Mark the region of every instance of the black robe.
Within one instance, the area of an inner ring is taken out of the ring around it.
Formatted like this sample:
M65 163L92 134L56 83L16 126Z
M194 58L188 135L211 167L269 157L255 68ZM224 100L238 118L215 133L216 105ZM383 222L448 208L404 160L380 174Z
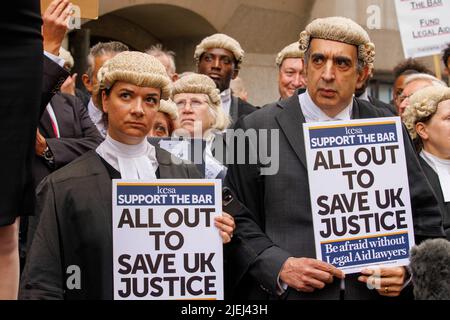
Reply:
M94 151L90 151L65 167L46 177L37 189L37 209L41 216L22 277L19 296L20 299L113 299L112 220L112 178L120 178L120 174L110 166ZM157 176L161 178L201 178L194 164L178 164L171 163L171 155L156 146L156 155L159 165ZM68 290L65 283L73 272L70 266L76 266L81 272L81 289Z
M444 197L443 193L438 176L435 172L425 161L422 157L419 157L420 163L424 172L434 191L443 215L443 225L447 240L450 240L450 202L444 202Z

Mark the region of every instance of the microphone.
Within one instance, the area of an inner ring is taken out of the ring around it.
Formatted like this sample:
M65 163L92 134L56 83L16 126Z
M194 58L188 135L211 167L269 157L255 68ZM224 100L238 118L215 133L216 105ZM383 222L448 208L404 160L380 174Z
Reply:
M410 261L410 265L412 277L414 295L416 300L450 300L450 242L445 239L428 239L418 246L414 246L411 250Z

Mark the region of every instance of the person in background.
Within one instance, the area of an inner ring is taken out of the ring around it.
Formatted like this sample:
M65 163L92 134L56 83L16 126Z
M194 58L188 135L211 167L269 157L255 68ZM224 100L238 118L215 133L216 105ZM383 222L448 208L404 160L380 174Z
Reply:
M294 42L283 49L278 54L276 58L276 64L278 68L278 90L280 95L280 99L285 99L291 97L297 89L306 88L306 80L304 72L304 53L299 48L299 42Z
M195 49L194 58L197 65L197 73L209 76L215 83L220 92L220 96L224 112L231 117L232 123L236 122L238 118L251 113L258 109L237 97L232 96L230 86L231 80L237 78L245 54L238 41L224 34L215 34L203 39Z
M230 118L223 110L219 93L213 80L206 75L198 74L194 74L183 77L173 84L172 98L178 109L178 117L176 121L176 129L175 134L184 136L188 135L192 138L202 139L206 140L205 161L206 170L205 177L209 179L225 177L226 170L224 157L226 146L222 131L228 127L230 122ZM220 147L222 152L216 152Z
M103 113L100 107L92 96L95 95L95 91L98 87L98 72L105 62L112 58L119 53L130 50L127 45L117 41L103 43L101 42L92 47L88 56L88 68L85 74L82 75L82 80L86 90L92 95L87 105L90 118L96 126L102 137L106 137L107 127Z
M442 61L443 61L445 68L446 73L450 78L450 45L449 43L447 47L443 52Z
M424 64L415 59L410 58L401 62L394 67L393 71L394 75L393 94L393 104L398 112L401 103L399 100L400 96L402 93L405 86L404 81L407 76L418 73L423 73L433 75L432 71L427 68Z
M443 86L436 85L426 87L415 92L409 99L409 105L406 109L403 115L403 120L410 133L411 137L415 142L421 165L437 197L443 216L443 224L446 237L450 242L450 88Z
M152 46L144 52L156 58L163 64L170 79L174 82L180 78L176 72L175 53L175 52L169 50L165 50L162 45L163 44L159 44Z
M170 137L175 129L175 122L178 116L178 112L176 104L170 99L166 100L161 100L159 109L153 121L152 127L148 135L150 137Z
M398 111L399 115L402 116L405 110L409 105L409 97L416 92L421 89L430 86L442 86L446 87L446 84L442 81L431 75L425 74L416 73L408 76L404 80L404 88L401 95L397 98L400 103Z

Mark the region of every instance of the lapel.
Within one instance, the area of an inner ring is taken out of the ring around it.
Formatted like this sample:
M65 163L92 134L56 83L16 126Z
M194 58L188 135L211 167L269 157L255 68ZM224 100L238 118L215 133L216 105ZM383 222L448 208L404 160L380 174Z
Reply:
M236 123L239 117L239 102L238 98L232 95L231 97L230 112L230 116L232 120L232 123Z
M51 119L47 109L44 109L44 111L41 117L39 124L39 128L42 135L46 138L55 138L55 136L51 123Z
M277 114L276 119L281 129L286 136L291 146L300 160L306 169L307 168L306 159L304 139L303 128L303 123L305 123L305 119L302 113L298 98L299 90L297 90L295 94L291 97L287 99L278 102L278 106L283 110Z
M96 187L95 188L99 193L98 201L92 206L99 207L98 212L103 214L103 221L105 221L105 230L107 233L108 241L112 241L112 228L109 226L112 226L112 181L109 173L107 169L94 149L90 152L86 161L86 167L92 171L89 174L93 182L88 184Z
M75 128L76 122L74 117L73 108L69 101L66 101L66 98L61 95L56 94L52 102L53 109L58 123L58 126L61 137L74 137L79 136L75 134Z
M379 114L375 111L377 111L371 104L367 102L364 102L361 100L353 98L353 106L352 119L363 119L379 117Z

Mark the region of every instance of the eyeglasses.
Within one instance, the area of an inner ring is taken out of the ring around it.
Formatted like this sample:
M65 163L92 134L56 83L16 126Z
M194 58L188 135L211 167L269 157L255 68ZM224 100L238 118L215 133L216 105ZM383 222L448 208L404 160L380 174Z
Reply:
M175 101L175 103L179 109L183 109L187 105L189 104L190 107L194 109L198 108L204 105L208 105L208 102L200 99L195 99L195 98L193 99L184 99L177 101Z
M404 95L403 93L398 96L399 103L401 103L406 99L412 96L413 93L412 93L408 95Z

